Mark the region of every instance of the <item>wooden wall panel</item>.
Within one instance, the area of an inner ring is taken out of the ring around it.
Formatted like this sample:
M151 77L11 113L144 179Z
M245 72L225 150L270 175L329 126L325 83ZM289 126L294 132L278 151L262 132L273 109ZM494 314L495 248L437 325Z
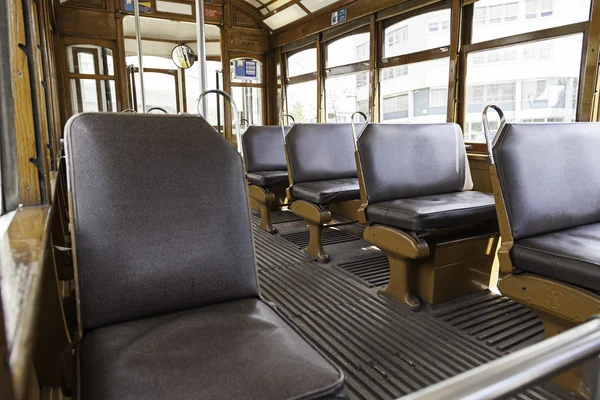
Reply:
M20 203L24 205L36 205L41 204L41 192L37 169L29 160L37 158L35 135L35 128L32 99L32 92L30 84L30 74L27 55L21 46L27 47L27 38L22 1L8 1L10 19L9 28L11 47L11 68L13 79L13 94L15 113L15 122L17 157L17 166L19 173L19 195Z
M268 35L266 31L252 29L236 28L231 27L227 31L227 39L229 51L236 51L260 53L266 53L269 49L269 44Z
M115 13L109 12L69 7L60 7L57 11L57 23L58 31L61 35L81 37L86 37L108 39L113 40L117 40L117 29Z

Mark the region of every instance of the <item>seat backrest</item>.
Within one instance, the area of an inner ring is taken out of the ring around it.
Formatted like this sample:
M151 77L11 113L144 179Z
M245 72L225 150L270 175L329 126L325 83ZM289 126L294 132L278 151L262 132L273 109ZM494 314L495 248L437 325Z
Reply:
M74 115L65 127L69 185L72 198L72 218L81 324L84 331L100 326L242 298L258 296L252 237L246 189L241 158L237 151L202 118L195 116L182 116L100 113Z
M571 123L527 124L511 123L505 125L495 143L493 153L500 185L512 233L515 240L536 235L558 231L586 224L600 222L600 123Z
M350 124L296 124L290 130L285 140L287 146L288 160L293 182L296 183L348 178L357 178L356 165L354 158L354 141Z
M358 148L365 189L369 203L375 203L397 199L413 198L423 196L472 190L473 186L462 133L459 125L443 123L441 124L369 124L363 131L358 140Z
M281 126L257 126L251 125L242 136L242 141L244 157L247 172L268 171L287 170L286 158L285 157L283 132ZM290 130L290 126L284 128L286 133Z

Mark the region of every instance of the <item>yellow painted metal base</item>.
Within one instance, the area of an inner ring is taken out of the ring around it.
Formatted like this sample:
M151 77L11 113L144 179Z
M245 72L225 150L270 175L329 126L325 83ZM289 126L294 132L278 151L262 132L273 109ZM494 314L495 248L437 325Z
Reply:
M600 297L583 289L543 277L530 274L516 274L512 273L502 277L499 281L498 287L502 294L534 310L541 319L544 326L546 338L552 337L588 320L592 316L600 313ZM568 371L553 379L553 381L568 390L575 393L582 398L590 398L590 386L585 382L582 366Z
M290 210L296 215L304 219L309 227L310 238L309 239L309 246L304 250L310 255L316 258L320 262L325 262L329 261L329 256L323 248L322 237L323 225L331 221L332 217L331 212L323 209L317 205L303 200L295 200L290 207Z
M285 203L285 188L274 188L269 191L264 188L254 185L248 185L248 192L250 203L250 208L256 210L260 211L261 221L259 225L259 228L271 234L277 233L277 229L272 225L271 214L273 207Z
M420 299L430 304L437 304L488 288L498 240L498 234L489 234L452 240L431 239L428 243L423 238L419 239L401 230L381 225L372 225L365 230L364 239L382 250L388 257L390 265L390 282L381 292L402 301L414 309L420 306Z

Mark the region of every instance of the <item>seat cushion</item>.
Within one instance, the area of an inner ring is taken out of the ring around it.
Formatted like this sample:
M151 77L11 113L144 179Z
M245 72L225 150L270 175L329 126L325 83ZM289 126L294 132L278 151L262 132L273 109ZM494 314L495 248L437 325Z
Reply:
M327 204L336 202L360 199L360 190L357 178L347 178L341 179L300 183L293 185L291 193L293 197L311 202L319 204Z
M519 269L562 281L596 291L600 291L600 222L568 229L557 232L530 237L516 241L512 250L511 255L514 266Z
M255 185L263 187L280 186L284 186L289 184L287 169L280 171L262 171L247 173L247 180L251 183Z
M344 375L320 355L268 306L258 299L246 299L217 305L95 329L85 336L80 346L79 358L81 386L80 387L82 400L99 399L248 399L331 398L338 395L345 399Z
M497 219L493 195L474 191L452 193L426 196L409 199L401 199L372 204L366 208L367 221L414 231L420 231L445 228L455 226L487 221Z

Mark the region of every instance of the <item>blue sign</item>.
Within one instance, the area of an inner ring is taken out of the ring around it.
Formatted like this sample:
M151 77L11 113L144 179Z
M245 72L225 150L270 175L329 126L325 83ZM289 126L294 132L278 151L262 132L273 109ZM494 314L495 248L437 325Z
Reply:
M331 25L337 25L337 24L345 22L347 19L347 10L348 9L344 8L342 9L332 13L331 18Z
M235 69L234 74L235 78L239 79L252 80L257 80L257 61L253 60L235 60Z
M149 1L139 1L139 11L141 12L148 13L152 12L152 3ZM126 11L130 11L133 12L134 10L134 4L133 0L125 0L124 8Z

